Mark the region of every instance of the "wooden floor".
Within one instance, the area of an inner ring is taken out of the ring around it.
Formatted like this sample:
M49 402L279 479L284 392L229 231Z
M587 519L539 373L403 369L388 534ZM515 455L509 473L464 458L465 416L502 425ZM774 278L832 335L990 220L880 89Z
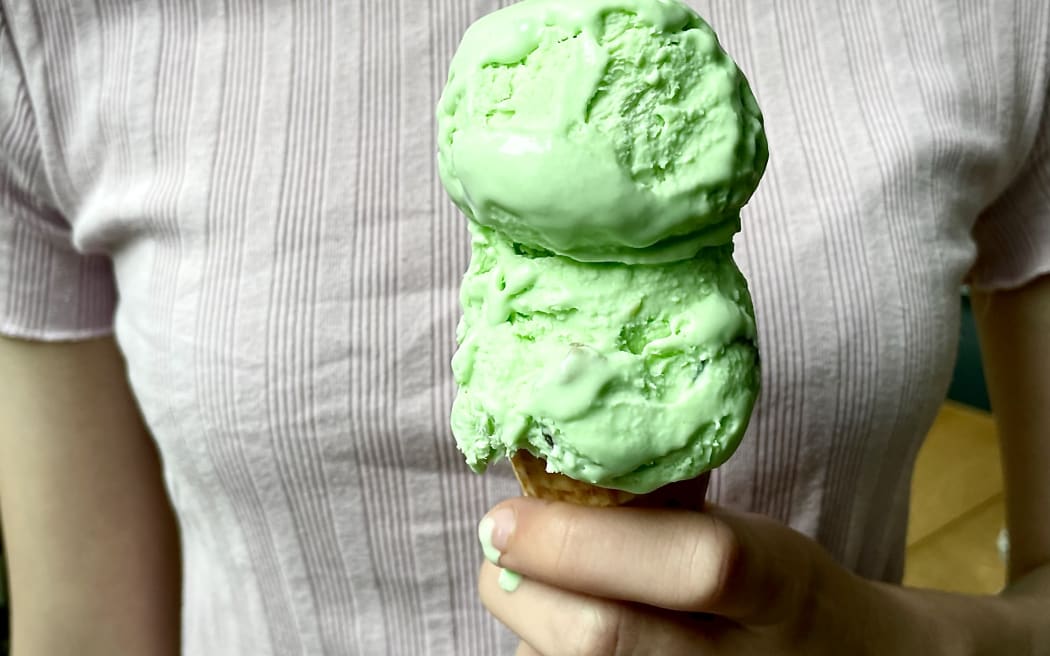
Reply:
M996 430L989 414L954 403L946 403L918 457L913 484L905 579L905 585L976 594L998 592L1005 583L1005 568L997 550L997 538L1004 525L1003 489Z

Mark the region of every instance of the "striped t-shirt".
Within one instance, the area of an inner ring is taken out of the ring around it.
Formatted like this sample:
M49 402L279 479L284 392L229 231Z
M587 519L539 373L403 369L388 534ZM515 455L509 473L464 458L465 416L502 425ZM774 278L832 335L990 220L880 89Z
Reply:
M113 331L126 358L132 387L161 452L184 543L184 651L192 655L511 654L516 639L485 614L474 593L479 554L474 527L487 508L518 490L506 466L477 477L458 456L448 425L458 286L468 255L465 221L450 204L436 179L434 110L457 39L472 20L501 4L496 0L216 0L0 0L0 333L37 339L81 339ZM719 503L769 514L820 541L840 563L870 578L900 579L912 460L947 388L957 340L961 283L992 289L1016 287L1050 270L1050 113L1047 108L1050 6L1045 0L848 0L712 0L697 5L751 81L766 117L772 159L765 181L745 212L736 254L753 287L763 352L763 392L744 446L713 478L711 496Z

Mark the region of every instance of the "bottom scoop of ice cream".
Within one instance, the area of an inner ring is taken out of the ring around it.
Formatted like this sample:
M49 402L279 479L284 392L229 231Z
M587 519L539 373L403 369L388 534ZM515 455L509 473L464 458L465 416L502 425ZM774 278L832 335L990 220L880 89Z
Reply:
M480 471L491 461L525 449L546 461L549 469L589 483L644 494L671 482L692 478L721 464L733 453L747 425L759 385L753 309L744 278L734 264L731 245L703 249L692 259L660 265L586 263L518 245L485 228L472 225L472 259L460 292L464 313L459 329L460 345L452 364L459 392L452 409L452 429L469 465Z

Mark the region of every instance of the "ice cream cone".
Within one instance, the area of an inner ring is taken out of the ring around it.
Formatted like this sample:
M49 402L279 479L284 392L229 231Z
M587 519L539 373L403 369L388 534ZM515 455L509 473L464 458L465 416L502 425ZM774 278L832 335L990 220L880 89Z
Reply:
M664 508L680 508L699 511L703 509L709 478L708 472L694 479L669 484L647 494L635 494L625 491L601 487L576 480L562 474L547 471L545 462L524 450L520 450L510 459L515 475L525 496L592 507L603 507L626 506Z
M728 460L743 438L759 390L760 368L754 312L747 282L733 258L733 237L741 228L741 216L768 163L763 117L744 75L720 45L711 27L683 0L527 0L486 15L466 31L452 60L437 111L438 173L450 197L469 219L471 258L460 289L462 315L456 333L458 347L451 364L458 390L448 423L468 464L477 472L508 453L525 495L594 507L641 506L703 510L710 469ZM595 486L583 480L649 492L638 494Z

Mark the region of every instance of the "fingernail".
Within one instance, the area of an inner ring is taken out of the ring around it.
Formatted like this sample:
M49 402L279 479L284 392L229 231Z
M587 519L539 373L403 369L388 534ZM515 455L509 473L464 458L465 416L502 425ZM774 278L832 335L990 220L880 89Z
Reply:
M515 592L520 585L522 578L521 574L507 569L501 569L498 581L499 586L506 592Z
M508 508L500 508L483 518L478 527L478 534L485 557L494 564L498 564L503 551L507 546L514 527L515 519L513 511Z

